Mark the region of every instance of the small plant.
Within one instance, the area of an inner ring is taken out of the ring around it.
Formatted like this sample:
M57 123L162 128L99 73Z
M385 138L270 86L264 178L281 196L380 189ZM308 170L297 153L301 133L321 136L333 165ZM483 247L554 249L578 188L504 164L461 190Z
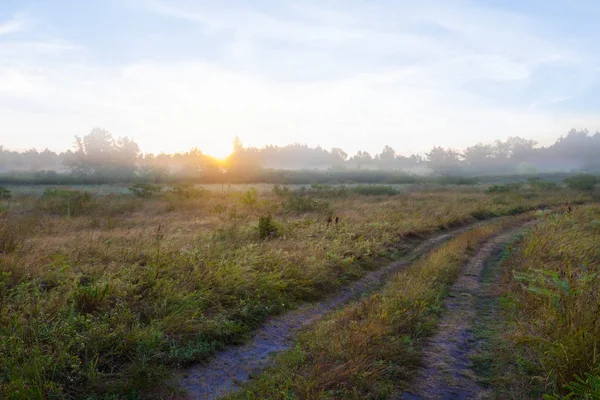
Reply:
M595 374L586 373L584 378L576 376L574 381L568 384L563 388L569 393L565 396L555 395L545 395L543 399L548 400L573 399L585 399L596 400L600 399L600 370L599 373Z
M158 195L162 190L162 186L148 183L137 183L133 185L127 189L133 194L138 197L143 198L147 198L152 197Z
M0 200L7 200L11 198L12 196L11 191L7 189L4 187L0 186Z
M274 237L278 233L278 228L270 214L265 216L261 216L257 227L260 239L265 239Z
M247 191L242 193L240 196L240 203L246 206L251 207L256 205L258 201L258 194L255 188L252 188Z
M92 313L100 308L104 299L108 293L109 288L108 284L101 285L95 284L89 284L86 281L84 284L80 284L74 294L75 305L78 311L82 313Z

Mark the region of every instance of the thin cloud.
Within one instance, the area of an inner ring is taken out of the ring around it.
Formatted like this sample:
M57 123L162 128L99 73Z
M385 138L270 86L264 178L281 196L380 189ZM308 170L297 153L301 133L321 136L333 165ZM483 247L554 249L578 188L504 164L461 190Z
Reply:
M0 21L0 36L12 34L24 31L27 29L30 24L30 20L22 15L20 16L16 16L9 20L5 21Z
M283 1L264 9L253 3L227 10L221 2L137 1L135 10L141 19L148 15L142 9L165 18L155 26L174 43L182 43L182 54L164 56L158 44L149 57L107 64L96 60L97 49L82 37L53 38L39 43L40 34L9 43L0 43L0 60L10 60L9 64L0 63L0 112L4 131L12 134L1 142L9 147L38 146L61 150L71 145L73 134L82 134L95 125L137 140L145 152L178 151L197 146L207 152L226 152L237 134L250 146L303 142L312 146L341 147L352 153L359 149L374 152L389 144L402 153L422 152L434 145L460 147L515 135L530 137L544 143L544 137L552 139L574 127L600 128L600 118L593 114L545 107L557 99L573 97L597 75L595 55L577 52L554 36L541 34L537 22L525 16L476 5L468 2L430 1L386 4L355 0L336 3ZM213 46L209 52L200 51L188 39L192 31L196 41ZM185 29L186 38L168 29L174 22ZM130 36L143 35L121 27L125 44ZM85 45L84 57L79 57L80 46L70 44L76 39ZM544 83L543 91L532 90L532 84Z

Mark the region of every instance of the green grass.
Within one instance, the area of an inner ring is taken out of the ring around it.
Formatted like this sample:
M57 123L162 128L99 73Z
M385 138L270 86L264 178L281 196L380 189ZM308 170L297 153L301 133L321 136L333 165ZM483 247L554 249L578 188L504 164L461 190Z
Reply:
M480 365L490 360L494 360L489 371L479 371L481 379L493 387L498 398L539 398L544 395L549 399L570 398L599 398L598 383L600 379L600 297L600 249L597 242L600 237L600 207L596 205L576 207L572 213L546 214L542 223L515 246L504 264L504 275L500 286L493 289L501 295L497 300L498 319L491 321L482 335L486 340L486 346L474 361Z
M258 192L248 188L240 192L207 192L183 187L143 199L130 194L95 195L71 190L50 191L44 196L16 194L0 204L4 210L0 215L0 399L104 398L163 397L170 372L186 364L201 361L225 346L243 341L265 318L326 294L406 252L420 238L446 228L474 222L473 213L483 210L491 215L508 215L516 208L527 211L540 205L587 200L586 196L563 189L549 194L524 189L501 198L475 189L440 189L401 194L363 195L354 192L346 196L323 199L309 194L301 196L328 207L287 207L291 193ZM260 218L269 215L277 233L261 240L258 228ZM339 224L326 226L330 212L341 218Z

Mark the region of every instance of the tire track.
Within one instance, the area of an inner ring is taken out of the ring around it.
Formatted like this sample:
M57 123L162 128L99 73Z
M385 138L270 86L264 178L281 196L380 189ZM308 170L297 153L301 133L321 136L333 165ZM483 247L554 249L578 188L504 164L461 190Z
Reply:
M216 354L215 357L202 364L192 366L179 374L179 385L191 399L216 399L238 389L239 385L264 369L270 361L270 355L290 348L298 331L302 328L316 321L326 313L381 287L391 274L400 270L441 244L460 234L490 222L483 221L452 230L424 241L404 257L402 261L393 263L369 273L359 280L343 288L321 301L303 305L293 311L268 319L264 325L256 330L253 337L244 345L232 347Z
M471 357L475 349L475 345L472 330L475 324L477 306L483 294L481 274L487 262L491 260L493 255L500 251L510 242L513 237L533 225L535 221L530 222L504 232L487 242L466 265L458 279L452 286L445 301L445 312L440 321L437 333L426 343L422 358L423 367L419 370L415 378L413 387L397 398L404 400L440 399L451 400L482 399L487 397L486 390L477 384L475 374L472 369Z

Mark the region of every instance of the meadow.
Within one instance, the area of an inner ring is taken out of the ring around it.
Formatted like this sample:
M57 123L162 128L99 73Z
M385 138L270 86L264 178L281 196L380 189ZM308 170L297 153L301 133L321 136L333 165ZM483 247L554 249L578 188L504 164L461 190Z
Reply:
M204 360L225 347L245 341L266 318L315 300L406 254L416 244L436 232L500 216L522 214L535 209L588 202L592 195L555 185L533 182L524 185L466 186L423 185L404 190L378 185L288 187L284 186L209 188L185 185L164 187L138 183L126 191L95 193L80 188L50 187L28 193L16 191L0 200L0 397L9 399L102 398L164 397L178 392L169 385L169 378L176 369ZM491 224L467 239L463 238L438 257L460 260L464 248L479 237L488 237L499 225ZM414 292L396 302L418 300L423 308L435 307L442 286L421 291L416 283ZM339 376L314 388L324 393L339 386ZM422 330L421 310L412 310ZM453 275L444 269L443 282ZM402 333L399 344L411 339ZM385 382L375 392L385 391ZM360 309L343 312L361 313Z

